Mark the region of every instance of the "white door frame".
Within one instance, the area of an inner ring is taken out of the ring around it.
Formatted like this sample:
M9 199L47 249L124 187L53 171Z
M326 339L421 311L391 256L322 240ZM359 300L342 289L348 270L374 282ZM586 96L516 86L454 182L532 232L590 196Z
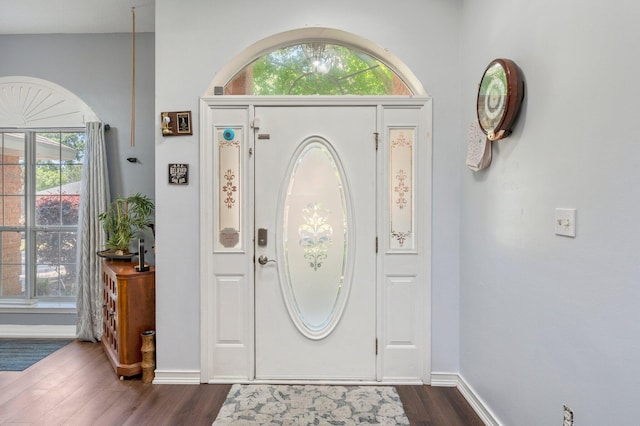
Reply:
M378 153L378 217L377 232L380 240L377 283L377 331L379 342L377 362L377 381L387 383L430 383L431 363L431 278L432 120L431 98L427 97L385 96L315 96L311 97L291 96L213 96L200 99L200 271L201 383L238 383L255 382L253 237L254 227L253 160L250 156L254 148L254 106L376 106L378 113L377 132L380 136L380 149ZM389 226L386 211L389 200L388 185L384 183L388 170L388 157L384 152L389 127L403 127L415 129L415 225L416 237L415 250L403 253L388 249ZM217 168L214 159L214 127L234 126L242 130L243 140L241 159L243 188L240 199L243 210L240 250L229 253L215 254L214 222L217 208L214 194ZM235 269L224 269L235 263ZM396 319L405 313L407 317Z

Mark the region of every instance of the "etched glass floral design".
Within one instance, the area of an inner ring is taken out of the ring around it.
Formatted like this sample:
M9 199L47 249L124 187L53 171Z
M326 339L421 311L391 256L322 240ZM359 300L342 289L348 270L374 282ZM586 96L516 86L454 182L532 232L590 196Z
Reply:
M404 196L409 192L409 188L406 184L407 175L406 170L400 169L396 175L397 185L393 188L397 195L397 198L395 202L399 209L403 209L407 204L407 200Z
M217 233L216 250L237 251L242 249L241 226L242 207L240 202L242 195L242 185L241 178L242 174L241 151L243 132L241 128L235 128L231 131L226 128L216 128L217 160L217 217Z
M389 128L390 169L389 190L390 229L389 242L390 250L414 250L413 231L414 211L413 194L414 179L413 170L413 149L415 128Z
M330 211L322 207L321 203L311 203L302 210L303 218L305 223L299 226L300 243L304 251L304 258L309 261L309 265L315 272L322 266L323 262L327 257L327 251L332 242L331 238L333 231L332 226L327 222L329 217Z
M348 197L343 170L331 145L321 137L312 137L302 142L292 157L282 199L282 243L279 257L283 259L282 288L290 316L300 331L312 338L328 333L339 317L348 293L345 288L349 283L346 277L349 258L349 222Z
M222 187L222 191L226 194L226 198L224 199L224 203L227 208L231 209L235 204L234 192L237 192L237 185L234 184L235 174L232 169L227 169L224 174L224 178L226 182L224 186Z

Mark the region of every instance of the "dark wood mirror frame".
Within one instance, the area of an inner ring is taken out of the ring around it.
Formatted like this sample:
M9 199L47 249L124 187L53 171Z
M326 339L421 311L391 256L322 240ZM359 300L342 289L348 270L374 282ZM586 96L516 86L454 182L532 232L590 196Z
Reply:
M487 67L479 84L476 108L477 117L481 128L489 140L494 141L502 139L508 136L512 133L512 127L517 117L524 98L525 89L521 71L514 62L508 59L494 59ZM494 129L485 129L482 124L479 105L482 83L487 75L487 71L496 64L498 64L504 69L507 82L507 88L506 105L499 122Z

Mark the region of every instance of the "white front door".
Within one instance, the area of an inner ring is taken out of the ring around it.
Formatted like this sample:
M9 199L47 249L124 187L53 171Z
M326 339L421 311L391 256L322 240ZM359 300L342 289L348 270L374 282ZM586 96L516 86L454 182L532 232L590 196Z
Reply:
M343 107L301 106L256 106L255 114L259 127L255 132L255 375L258 380L376 380L376 153L375 148L376 106Z
M266 98L216 97L202 101L200 182L202 382L211 383L315 380L329 382L380 381L390 383L428 383L430 371L430 311L431 183L431 101L425 98L331 98L298 97Z

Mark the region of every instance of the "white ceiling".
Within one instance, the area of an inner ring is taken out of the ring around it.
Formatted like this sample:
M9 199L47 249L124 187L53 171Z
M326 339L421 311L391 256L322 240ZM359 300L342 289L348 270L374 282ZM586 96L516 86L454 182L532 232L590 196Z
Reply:
M107 33L132 32L132 19L131 8L135 7L136 32L154 32L155 0L0 0L0 34L86 33Z

